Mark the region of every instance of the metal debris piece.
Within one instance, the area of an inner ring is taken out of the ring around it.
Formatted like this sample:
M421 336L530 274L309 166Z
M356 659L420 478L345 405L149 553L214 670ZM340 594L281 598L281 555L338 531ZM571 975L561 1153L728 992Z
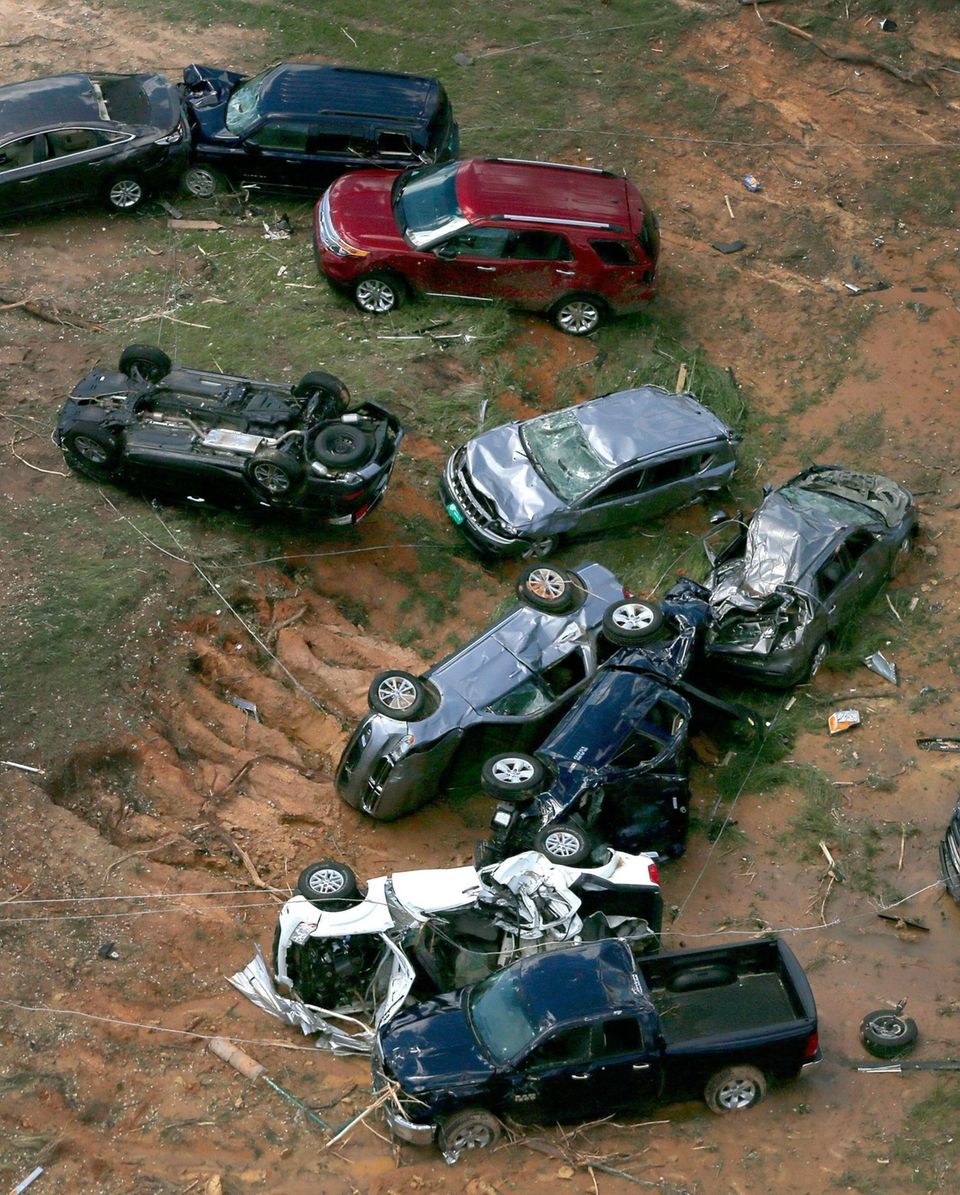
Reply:
M182 218L182 211L172 205L167 201L161 199L159 202L162 209L172 218L178 220Z
M831 713L828 719L829 731L831 735L849 730L861 723L861 719L859 711L855 709L843 709Z
M9 760L0 760L0 765L36 774L43 774L42 769L28 765L21 764L17 762Z
M116 948L115 942L111 941L101 945L98 949L98 957L105 959L119 959L120 955Z
M898 27L896 20L887 17L879 19L878 26L881 31L888 32L896 31Z
M239 697L234 696L232 699L234 706L252 715L257 722L261 721L259 714L257 705L255 703Z
M21 1195L38 1177L44 1173L44 1168L38 1166L10 1191L10 1195Z
M898 678L896 664L886 658L882 652L876 651L864 659L865 665L870 669L894 685L898 685Z
M718 525L730 521L730 516L722 509L711 514L709 518L710 525Z
M711 243L711 247L723 254L733 254L747 247L747 243L743 239L730 242L725 242Z
M878 1073L892 1073L897 1074L907 1071L919 1071L960 1070L960 1061L954 1060L918 1060L892 1063L866 1064L858 1066L857 1070L861 1072Z
M951 752L960 751L960 738L952 737L942 737L929 737L916 739L916 744L920 749L929 750Z
M762 184L756 177L751 174L747 174L742 180L744 186L747 190L755 193L759 192L763 189Z

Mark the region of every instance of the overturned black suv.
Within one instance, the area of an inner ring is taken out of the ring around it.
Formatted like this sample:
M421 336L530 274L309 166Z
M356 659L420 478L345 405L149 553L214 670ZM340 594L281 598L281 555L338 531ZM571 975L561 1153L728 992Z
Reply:
M349 393L340 379L321 371L308 373L294 386L175 366L165 352L152 345L131 345L122 352L117 372L96 366L78 383L61 411L54 436L70 468L90 478L132 484L178 499L309 512L327 524L355 524L373 508L385 491L403 433L397 418L374 401L348 410Z

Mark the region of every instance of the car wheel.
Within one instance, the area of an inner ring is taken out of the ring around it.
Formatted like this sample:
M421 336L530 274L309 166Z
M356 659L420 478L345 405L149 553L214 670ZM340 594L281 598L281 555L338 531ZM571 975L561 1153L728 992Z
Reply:
M141 205L146 197L146 190L142 181L133 175L116 177L109 185L106 192L106 197L108 205L115 210L125 212L133 211Z
M914 544L914 536L911 534L904 539L899 546L892 560L889 571L891 577L895 577L901 574L907 566L912 555Z
M570 335L581 336L589 335L598 329L604 318L604 308L600 302L586 295L573 295L559 302L552 310L552 319L558 329Z
M811 654L809 663L805 671L805 681L811 681L819 671L824 661L829 653L829 645L825 638L818 643Z
M618 646L630 646L647 640L656 634L663 625L664 618L661 608L656 604L637 599L628 599L611 604L604 612L602 619L602 630L609 642Z
M357 280L353 288L353 297L358 308L365 313L380 315L388 313L399 307L403 300L403 287L392 275L381 272L371 272Z
M211 167L200 165L193 165L185 170L181 176L180 182L183 190L188 194L196 198L208 199L220 192L228 190L229 186L225 177L222 173Z
M909 1052L918 1039L918 1027L912 1018L904 1018L889 1010L877 1010L868 1014L861 1023L859 1033L861 1043L870 1054L881 1059L890 1059Z
M521 573L517 583L517 594L521 600L535 609L549 613L564 613L572 608L578 596L583 594L583 588L574 574L553 566L539 564L529 566Z
M762 1100L766 1092L766 1081L761 1071L745 1064L724 1069L712 1076L707 1082L704 1092L704 1100L711 1111L720 1114L744 1110L754 1106Z
M116 435L94 424L88 427L73 429L66 433L63 439L63 446L67 463L76 471L97 480L108 479L118 470L120 454L120 445Z
M172 364L170 357L162 350L156 346L135 344L129 346L122 351L119 361L119 371L132 380L138 380L154 384L169 374Z
M558 536L547 536L535 540L529 541L521 553L521 559L539 559L552 555L558 545Z
M444 1154L458 1155L464 1151L493 1147L499 1141L501 1134L500 1122L488 1111L478 1108L468 1108L453 1114L441 1123L437 1142Z
M542 788L546 772L543 764L533 756L520 752L509 752L496 755L485 761L481 769L481 787L490 795L502 800L524 799Z
M297 882L297 892L319 909L345 908L348 902L355 903L361 896L354 872L346 864L325 860L309 866L301 872Z
M247 476L252 486L260 496L269 500L286 498L293 492L301 480L302 470L297 461L288 454L275 449L268 449L256 453L247 464Z
M337 418L347 411L349 398L349 391L345 384L337 378L324 372L307 372L292 389L292 396L301 399L317 398L323 402L325 418Z
M319 428L311 440L310 451L314 459L324 466L337 469L351 468L365 462L372 456L375 446L372 437L357 427L342 423L333 423Z
M586 832L571 822L566 824L559 823L544 827L537 835L534 842L534 848L553 863L569 866L580 866L589 859L593 850L593 844Z
M374 711L389 717L410 720L417 717L423 710L426 699L426 691L422 681L411 673L401 670L387 670L375 676L368 691L368 702Z

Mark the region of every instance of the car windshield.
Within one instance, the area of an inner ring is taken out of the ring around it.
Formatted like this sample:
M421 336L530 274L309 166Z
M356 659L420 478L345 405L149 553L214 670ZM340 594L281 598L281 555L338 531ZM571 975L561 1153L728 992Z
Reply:
M537 418L522 425L519 431L528 457L550 487L560 498L569 503L578 499L591 490L608 475L609 469L594 452L587 441L574 411L565 410Z
M548 1026L547 1022L537 1024L532 1018L530 1010L523 1000L521 967L511 967L478 983L469 994L467 1006L473 1028L485 1049L496 1060L501 1062L514 1057L533 1042Z
M242 136L252 128L259 118L258 104L265 76L267 72L263 72L238 87L229 100L225 121L227 129L236 136Z
M455 161L441 166L414 167L402 175L395 190L394 203L402 230L414 248L426 248L469 224L458 205L456 191L456 174L459 163Z

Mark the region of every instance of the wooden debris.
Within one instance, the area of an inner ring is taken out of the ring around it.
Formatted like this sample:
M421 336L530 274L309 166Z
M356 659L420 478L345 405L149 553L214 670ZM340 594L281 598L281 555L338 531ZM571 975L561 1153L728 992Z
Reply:
M224 226L218 222L213 220L201 220L177 218L172 218L167 220L167 228L173 230L194 230L198 231L205 230L223 230Z
M61 326L66 326L95 331L104 331L104 326L71 313L65 313L53 304L45 306L29 298L14 299L6 295L0 295L0 310L6 310L20 308L42 321Z
M819 846L828 864L828 873L838 882L843 882L845 878L844 874L833 857L825 841L821 840Z

